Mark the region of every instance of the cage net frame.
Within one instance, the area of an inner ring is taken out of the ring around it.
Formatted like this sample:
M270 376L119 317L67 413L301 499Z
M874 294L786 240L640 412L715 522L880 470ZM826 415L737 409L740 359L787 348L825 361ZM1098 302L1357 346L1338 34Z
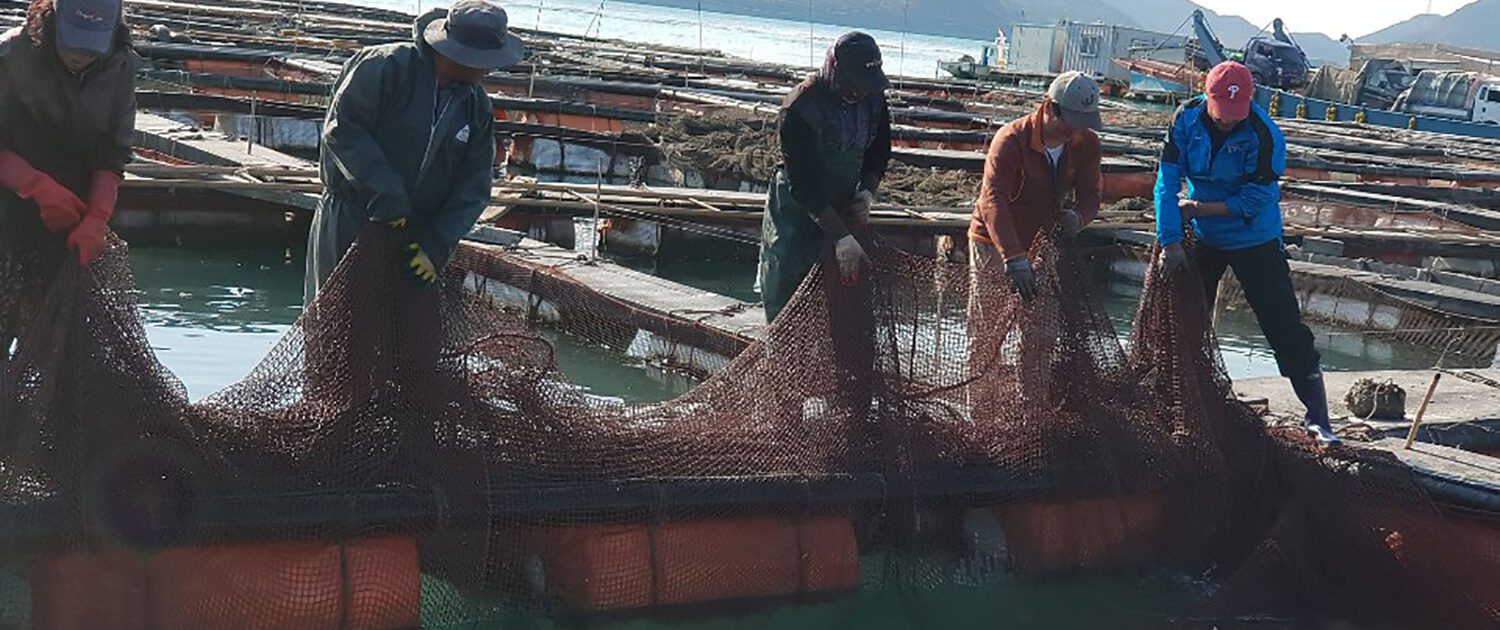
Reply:
M1355 447L1320 451L1298 433L1273 430L1234 397L1213 338L1200 281L1161 274L1153 255L1132 332L1123 345L1089 284L1077 243L1048 233L1033 246L1040 297L1023 303L1000 276L875 245L861 283L846 288L826 256L764 336L699 385L669 402L633 404L597 397L570 383L533 324L464 286L480 254L462 251L434 289L398 281L400 230L368 227L315 301L245 379L197 403L153 354L142 325L126 247L118 238L89 270L65 264L56 272L0 383L0 566L21 579L0 579L0 618L19 627L354 627L448 626L526 618L577 619L727 614L787 604L818 608L832 626L887 613L873 601L893 601L914 626L942 618L941 604L954 589L980 593L1010 579L1063 587L1101 575L1139 576L1156 570L1207 576L1202 596L1123 625L1201 627L1332 617L1380 627L1497 628L1497 606L1481 585L1500 565L1500 549L1468 523L1495 515L1456 513L1433 502L1404 465L1387 455ZM616 348L657 315L635 309L626 320L598 312L589 288L555 273L495 279L550 297L587 340ZM1015 600L964 599L975 620L998 619Z

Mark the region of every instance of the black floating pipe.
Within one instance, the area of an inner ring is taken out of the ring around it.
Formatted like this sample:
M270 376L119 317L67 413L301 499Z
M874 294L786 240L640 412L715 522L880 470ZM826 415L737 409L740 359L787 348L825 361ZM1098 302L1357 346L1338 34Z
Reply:
M778 476L636 479L531 484L489 489L467 497L434 486L192 498L180 509L153 510L177 515L143 524L96 504L83 511L77 504L50 498L26 504L0 505L0 556L53 549L90 548L85 542L148 548L304 538L312 539L384 532L430 533L450 528L485 528L495 519L546 520L702 513L706 509L733 511L848 509L860 505L882 505L888 498L888 484L880 473L809 476ZM1062 492L1034 476L1018 475L990 467L956 467L910 478L917 503L943 498L947 504L998 505L1006 502L1091 496L1080 492ZM1416 480L1439 504L1500 515L1500 490L1429 475L1416 475ZM1094 495L1112 490L1093 488Z
M331 95L332 84L324 82L304 82L262 77L253 77L208 73L201 73L176 70L142 70L137 74L143 78L196 87L204 87L275 93L309 95L326 97Z
M140 108L154 110L200 110L247 115L252 112L252 102L248 98L199 93L167 92L141 90L136 92L137 103ZM263 116L321 120L325 116L326 107L269 101L254 102L254 113Z
M811 508L877 501L884 496L885 481L879 474L849 475L642 479L535 484L495 488L468 497L438 487L373 489L186 498L190 493L168 492L180 504L133 514L92 503L85 509L76 503L57 499L42 499L32 503L0 505L0 550L33 550L52 547L76 547L84 541L111 541L143 547L220 543L374 531L428 532L465 523L481 525L496 517L538 519L633 513L659 513L710 508L724 509Z
M553 113L598 116L636 122L654 122L657 116L654 111L649 110L597 105L548 99L525 98L491 94L491 101L496 109L535 111L540 111Z
M1416 474L1417 482L1435 502L1443 506L1471 510L1486 514L1500 515L1500 491L1494 488L1465 483L1452 479L1432 475Z
M150 509L148 523L105 505L82 506L65 500L45 499L26 504L0 505L0 551L79 546L84 541L114 541L143 548L321 536L377 531L422 533L465 525L481 527L495 519L619 518L628 514L670 515L700 513L706 509L726 511L812 510L884 503L889 488L881 473L605 480L517 485L477 491L470 497L437 486L180 498L190 492L169 492L180 505ZM1025 497L1057 497L1057 491L1035 478L1018 476L990 467L950 468L911 478L918 500L961 497L974 505L994 504Z
M144 110L198 110L246 115L252 112L261 116L292 118L306 120L321 120L326 115L326 108L320 106L270 101L263 101L252 104L249 98L210 94L140 90L136 92L137 103ZM657 152L645 137L589 131L559 126L507 121L495 121L495 130L498 135L523 136L567 140L579 144L618 152L625 155L656 156Z

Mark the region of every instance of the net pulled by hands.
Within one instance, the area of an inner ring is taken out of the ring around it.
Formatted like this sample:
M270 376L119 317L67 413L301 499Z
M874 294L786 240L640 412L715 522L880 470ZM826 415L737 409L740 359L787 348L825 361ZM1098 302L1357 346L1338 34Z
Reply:
M481 279L490 252L464 247L436 289L400 280L397 238L385 228L371 227L287 334L245 379L200 402L190 402L178 380L154 358L140 319L124 246L118 242L91 270L61 270L0 380L0 517L7 522L3 562L120 551L159 557L178 549L242 544L414 540L422 579L451 585L453 591L422 591L422 623L445 625L531 612L609 611L890 589L921 593L957 585L978 588L1000 575L1067 577L1161 566L1209 572L1222 587L1181 618L1223 620L1263 613L1405 620L1446 619L1449 627L1493 627L1495 611L1471 593L1464 572L1497 564L1494 547L1473 536L1463 558L1453 550L1454 519L1432 504L1398 464L1360 450L1315 451L1298 437L1274 434L1234 396L1215 347L1200 282L1150 270L1129 342L1123 345L1091 287L1078 245L1067 239L1040 238L1033 251L1040 296L1024 303L1002 277L878 247L858 286L844 287L827 264L814 270L765 336L700 385L672 401L637 405L595 396L568 380L533 323L490 302L487 282L504 283L570 317L591 318L589 341L620 349L640 328L597 315L597 294L557 273ZM294 627L318 597L284 597L269 606L249 588L179 605L201 616L252 605L264 627ZM739 560L724 543L738 538L761 551ZM780 543L789 549L783 564L768 563ZM384 571L345 563L343 572Z

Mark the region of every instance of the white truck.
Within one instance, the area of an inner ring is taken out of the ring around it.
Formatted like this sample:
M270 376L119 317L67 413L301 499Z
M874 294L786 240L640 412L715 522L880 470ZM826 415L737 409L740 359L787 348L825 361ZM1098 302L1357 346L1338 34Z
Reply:
M1418 75L1413 85L1398 97L1391 109L1414 114L1500 125L1500 77L1464 71L1423 70Z

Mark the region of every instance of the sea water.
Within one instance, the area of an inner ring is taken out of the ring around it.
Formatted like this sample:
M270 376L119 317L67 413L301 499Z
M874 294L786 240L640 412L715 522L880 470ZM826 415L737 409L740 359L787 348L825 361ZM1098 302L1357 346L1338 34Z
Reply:
M957 38L869 29L856 24L838 25L820 23L818 3L810 4L811 22L755 17L612 1L578 0L502 0L513 25L562 33L669 46L716 50L741 58L800 67L820 66L827 46L842 33L856 29L870 33L881 46L886 70L891 75L928 78L938 75L938 61L953 60L965 54L978 57L985 42ZM358 4L410 12L451 4L447 2L417 2L413 0L363 0Z
M263 248L254 249L141 246L130 249L148 339L159 360L183 382L191 398L197 401L245 377L277 342L301 313L304 257L298 249ZM573 336L542 330L556 350L556 361L570 380L593 395L630 401L667 400L690 388L695 382L685 375L631 359Z

